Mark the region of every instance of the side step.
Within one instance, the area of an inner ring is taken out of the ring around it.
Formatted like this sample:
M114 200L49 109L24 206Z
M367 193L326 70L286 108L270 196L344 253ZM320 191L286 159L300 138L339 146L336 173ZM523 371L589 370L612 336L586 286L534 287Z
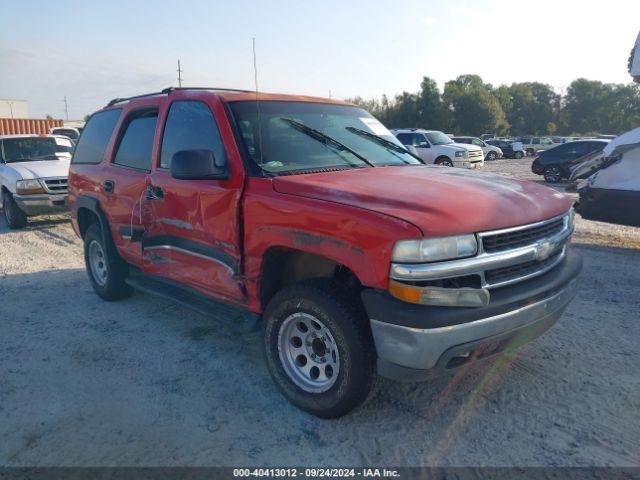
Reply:
M170 280L144 274L136 269L132 269L125 282L138 291L168 299L209 317L213 316L235 328L239 328L244 331L255 331L259 329L259 315L252 313L206 296L195 290L184 286Z

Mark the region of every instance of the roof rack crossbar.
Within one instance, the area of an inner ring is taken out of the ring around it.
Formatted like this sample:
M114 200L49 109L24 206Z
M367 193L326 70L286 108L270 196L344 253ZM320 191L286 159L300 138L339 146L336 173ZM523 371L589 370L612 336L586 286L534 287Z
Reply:
M188 90L202 90L223 91L234 92L247 93L251 93L254 91L241 89L218 87L168 87L158 92L156 92L128 97L117 97L108 102L107 106L112 106L116 104L135 99L158 95L167 94L173 91Z

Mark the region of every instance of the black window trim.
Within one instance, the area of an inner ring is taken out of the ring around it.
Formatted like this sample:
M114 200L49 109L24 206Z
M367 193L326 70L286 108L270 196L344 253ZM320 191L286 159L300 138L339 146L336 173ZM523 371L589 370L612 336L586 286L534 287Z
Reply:
M95 115L106 112L115 111L119 111L119 115L115 125L111 132L100 161L96 163L94 162L79 162L81 161L74 162L75 154L76 149L82 135L82 133L76 142L76 147L74 147L74 151L70 163L72 165L100 165L104 162L105 158L105 153L107 152L109 145L113 138L113 136L119 121L122 114L122 107L118 107L116 108L111 108L99 110L91 114L89 118L85 121L85 128L91 120Z
M125 165L115 163L115 159L122 140L129 126L130 122L142 113L147 112L155 111L156 115L156 126L154 132L154 140L157 129L157 120L159 117L159 105L144 105L133 109L128 112L122 122L118 131L116 141L114 145L109 163L110 166L118 167L130 170L147 173L151 173L151 168L153 165L153 158L150 159L150 168L148 169L141 168ZM153 148L155 141L152 144L152 157L153 155Z

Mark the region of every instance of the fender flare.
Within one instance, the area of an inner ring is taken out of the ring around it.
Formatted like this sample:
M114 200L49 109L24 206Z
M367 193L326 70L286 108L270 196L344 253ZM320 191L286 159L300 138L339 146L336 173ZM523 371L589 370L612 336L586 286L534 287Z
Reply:
M112 238L108 220L100 205L99 200L92 196L88 195L81 195L76 198L74 212L77 221L77 213L81 208L85 208L95 214L98 219L101 229L104 244L109 248L113 248L116 253L117 251L115 244Z

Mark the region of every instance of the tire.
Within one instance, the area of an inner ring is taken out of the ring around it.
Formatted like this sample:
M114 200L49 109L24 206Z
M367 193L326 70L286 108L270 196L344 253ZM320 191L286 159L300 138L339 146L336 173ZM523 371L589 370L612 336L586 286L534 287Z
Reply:
M546 167L543 173L546 182L555 184L561 181L562 177L562 172L560 168L556 165L551 165Z
M493 151L489 151L491 152L488 152L485 160L490 161L496 160L497 157L495 152Z
M524 155L522 151L516 151L514 155L515 159L522 159Z
M17 204L9 192L5 191L2 196L3 202L3 210L6 221L10 229L19 229L24 228L27 224L27 215Z
M376 358L374 345L367 317L355 291L349 296L349 291L330 280L317 279L299 283L285 288L276 294L267 307L263 316L264 336L264 350L268 369L274 382L289 401L299 408L321 418L337 418L346 414L365 401L374 383Z
M533 149L527 149L526 151L526 155L529 156L534 156L535 152L535 150Z
M450 167L453 167L453 162L447 157L439 157L434 163L434 164L439 165Z
M113 245L105 245L101 229L98 224L94 223L88 227L85 234L84 241L84 253L86 269L91 283L97 294L103 299L107 301L112 301L121 299L130 296L133 290L125 281L128 273L128 266L119 256Z

